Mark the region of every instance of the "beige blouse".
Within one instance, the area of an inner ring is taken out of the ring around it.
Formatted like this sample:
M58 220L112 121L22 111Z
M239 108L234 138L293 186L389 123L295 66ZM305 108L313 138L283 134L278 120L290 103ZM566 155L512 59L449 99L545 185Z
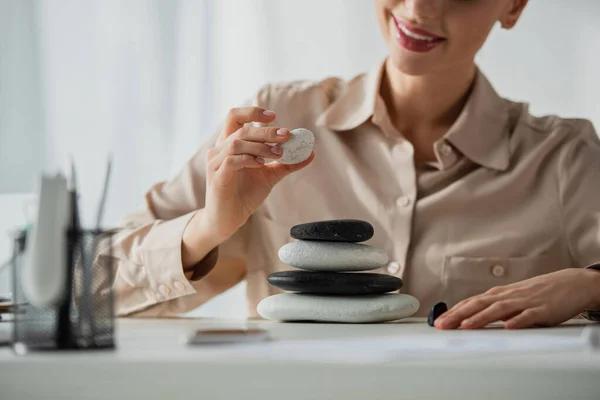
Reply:
M173 180L155 185L147 194L145 207L125 217L113 251L118 315L171 316L191 310L246 278L250 317L256 316L256 305L262 298L280 292L267 283L268 274L290 268L278 260L278 249L291 240L289 230L295 224L328 219L362 219L374 225L375 236L366 243L385 249L391 262L375 272L401 277L405 283L401 291L417 297L421 304L418 315L423 316L435 302L444 301L450 305L494 287L566 268L584 267L600 260L600 144L590 121L553 116L535 117L528 112L528 105L501 98L480 71L463 112L445 136L435 143L436 163L415 169L412 146L392 125L379 91L384 64L347 82L333 77L319 82L297 82L267 85L256 95L255 104L277 112L275 125L292 129L303 126L316 134L315 160L306 168L284 179L276 186L264 204L233 237L220 247L216 268L202 280L190 281L184 276L181 259L181 236L189 220L205 203L205 151L215 143L218 133L213 135Z

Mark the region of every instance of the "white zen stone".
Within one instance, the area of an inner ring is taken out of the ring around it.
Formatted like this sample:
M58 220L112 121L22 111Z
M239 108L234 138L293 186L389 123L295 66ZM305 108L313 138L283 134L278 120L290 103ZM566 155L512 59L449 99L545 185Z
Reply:
M282 156L277 161L283 164L296 164L304 161L308 159L313 150L315 143L315 136L312 131L302 128L291 130L291 135L288 141L281 145L283 152Z
M348 271L364 271L376 269L385 265L388 261L388 257L385 251L375 247L363 244L355 243L337 242L317 241L305 241L300 240L288 243L280 248L278 254L281 261L288 265L298 268L311 271L335 271L339 272Z
M419 308L419 302L415 297L404 294L394 294L347 296L316 295L293 293L284 293L271 296L264 299L258 304L257 309L258 314L265 319L284 322L301 321L335 322L348 323L368 323L392 321L408 317L414 315Z

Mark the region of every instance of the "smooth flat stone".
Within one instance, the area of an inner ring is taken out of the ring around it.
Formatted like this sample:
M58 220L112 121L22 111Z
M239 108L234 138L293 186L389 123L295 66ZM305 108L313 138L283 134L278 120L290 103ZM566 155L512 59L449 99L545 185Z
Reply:
M311 271L331 271L335 272L354 271L365 271L374 269L384 266L388 261L388 257L384 250L368 245L355 243L335 242L313 241L295 241L286 244L279 249L278 254L281 261L288 265L298 268Z
M351 242L361 242L366 241L372 238L374 234L373 226L369 223L364 221L349 219L337 220L319 221L297 225L291 228L290 234L294 238L302 240L332 241Z
M434 326L434 323L436 319L444 313L448 311L448 307L447 307L446 303L442 302L435 304L430 311L429 315L428 316L428 325L432 327Z
M355 296L336 296L290 293L284 293L271 296L264 299L257 305L257 313L264 318L275 321L308 321L354 323L370 323L391 321L411 316L416 313L419 307L419 302L415 297L404 294L390 294Z
M367 273L311 272L307 271L284 271L271 274L267 277L268 282L273 286L283 290L295 292L315 294L356 295L379 294L387 293L400 289L403 283L401 279L397 277L383 274Z
M315 136L312 131L303 128L299 128L291 131L290 139L285 143L281 145L283 152L281 157L277 161L283 164L296 164L304 161L308 159L313 150L315 143Z

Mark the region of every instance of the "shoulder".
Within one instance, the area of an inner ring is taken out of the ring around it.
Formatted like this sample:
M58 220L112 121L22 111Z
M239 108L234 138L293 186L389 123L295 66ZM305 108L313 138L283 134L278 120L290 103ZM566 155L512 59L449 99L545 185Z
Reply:
M507 101L509 109L511 132L511 148L513 155L520 157L544 155L559 160L564 160L572 152L584 149L592 153L596 153L600 158L600 140L591 121L583 118L564 118L557 115L549 115L535 116L530 113L528 104Z
M580 140L592 143L600 143L592 122L589 120L581 118L565 118L555 115L533 116L526 106L520 121L526 129L542 137L556 136L560 139L569 141L574 140Z

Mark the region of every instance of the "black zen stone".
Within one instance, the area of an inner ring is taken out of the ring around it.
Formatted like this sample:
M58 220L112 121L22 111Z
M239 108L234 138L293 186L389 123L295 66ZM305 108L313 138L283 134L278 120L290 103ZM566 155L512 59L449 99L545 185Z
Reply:
M428 322L429 326L433 327L434 325L435 320L444 313L448 311L448 307L447 307L446 303L442 302L435 304L432 308L428 316Z
M373 237L374 231L373 227L369 222L357 220L346 219L344 220L336 220L320 221L302 224L292 227L290 233L293 238L301 240L331 241L346 242L361 242L366 241Z
M353 295L381 294L397 290L401 288L403 283L401 279L390 275L371 273L349 273L327 272L295 271L284 271L270 274L267 279L269 283L273 286L286 291L314 294Z

